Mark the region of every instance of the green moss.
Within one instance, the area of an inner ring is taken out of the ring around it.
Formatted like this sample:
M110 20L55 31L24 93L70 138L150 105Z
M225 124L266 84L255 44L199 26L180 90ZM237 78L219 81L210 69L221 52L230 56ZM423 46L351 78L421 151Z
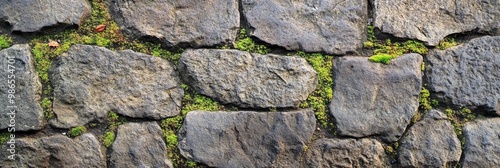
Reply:
M397 42L392 43L390 39L383 41L378 40L374 34L374 30L373 26L369 25L368 28L368 40L364 43L364 47L369 49L373 49L375 58L370 57L376 62L387 64L389 63L391 59L395 58L403 54L410 53L417 53L423 55L428 55L428 48L421 42L413 40L409 40L401 43Z
M44 98L41 103L41 106L44 111L44 115L47 120L53 118L54 116L53 110L52 107L52 101L48 98Z
M3 49L10 47L12 44L12 40L9 36L5 35L0 35L0 50Z
M447 49L454 46L457 46L458 44L455 40L454 38L446 38L438 44L437 48L443 50Z
M295 54L307 60L309 64L313 67L318 74L318 85L316 88L300 106L302 108L311 108L314 110L317 120L322 127L332 130L335 135L335 126L334 122L332 118L328 112L328 106L333 96L333 77L331 72L332 70L332 62L333 56L318 54L320 53L310 54L303 52L299 52Z
M0 145L4 144L6 142L10 139L11 133L7 132L4 132L0 133Z
M376 54L378 55L374 55L370 57L369 56L369 61L380 63L387 64L389 64L391 60L395 58L396 57L391 55L385 54Z
M259 45L254 42L251 38L247 36L247 34L246 30L242 28L238 34L237 38L234 44L234 48L239 50L246 51L253 53L266 54L270 52L270 51L267 47L263 45Z
M385 146L385 151L389 158L394 159L394 160L397 159L397 150L399 147L399 143L397 142L393 142L395 143Z
M174 165L174 167L197 167L197 164L195 162L187 160L181 155L179 150L177 146L178 144L178 139L177 135L179 130L183 123L184 119L188 112L196 110L213 111L217 111L224 110L224 106L221 105L215 101L205 96L199 94L188 86L189 85L182 84L185 94L183 98L183 106L180 115L162 120L161 125L166 142L168 154Z
M431 95L429 90L425 88L422 88L419 97L419 108L422 110L426 111L432 109L431 100L430 102L430 97Z
M113 142L114 142L115 138L115 134L119 125L120 125L123 123L123 119L120 118L118 114L112 111L109 111L106 119L107 121L107 128L105 133L101 136L100 135L100 139L102 143L105 147L110 147Z
M466 122L472 121L476 119L479 115L473 113L470 109L466 108L456 109L454 110L450 108L446 108L444 112L452 123L453 126L458 138L460 139L462 147L465 145L465 138L462 130Z
M111 146L115 139L115 133L110 131L106 132L105 133L103 136L103 145L108 148L109 147Z
M75 127L71 129L70 130L68 134L71 137L76 137L83 134L83 133L87 132L87 129L83 126L79 126Z

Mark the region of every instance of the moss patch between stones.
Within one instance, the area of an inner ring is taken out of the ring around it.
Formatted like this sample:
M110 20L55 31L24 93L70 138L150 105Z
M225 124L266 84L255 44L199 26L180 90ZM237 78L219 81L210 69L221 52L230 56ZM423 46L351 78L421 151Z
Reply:
M458 44L455 40L454 38L446 38L438 44L437 48L443 50L450 48L454 46L457 46Z
M374 56L370 57L370 61L382 63L389 64L390 60L398 57L401 55L408 53L417 53L423 55L427 55L428 49L423 43L415 40L410 40L403 42L393 42L389 39L382 41L377 39L374 33L374 29L372 25L368 25L368 40L364 43L364 47L368 49L373 49Z
M181 114L180 115L162 120L160 125L162 129L163 133L165 137L168 154L169 159L170 159L175 167L196 167L197 163L186 159L181 155L179 150L177 146L178 144L178 133L183 123L184 119L188 112L196 110L213 111L217 111L224 110L224 106L221 105L217 102L209 98L198 93L187 85L181 84L184 91L184 97L183 97Z
M100 135L100 139L102 143L105 147L110 147L114 141L115 139L115 134L119 125L123 124L124 121L116 113L112 111L109 111L106 119L107 121L107 128L105 133L101 136Z
M12 40L9 36L5 35L0 35L0 50L3 49L10 47L12 44Z
M72 137L76 137L83 134L83 133L87 132L87 131L86 127L82 126L76 126L78 127L71 128L69 132L68 131L68 136Z
M270 52L270 48L269 50L265 45L256 44L247 34L246 29L242 28L238 33L235 43L233 45L234 48L243 51L245 51L253 53L266 54Z

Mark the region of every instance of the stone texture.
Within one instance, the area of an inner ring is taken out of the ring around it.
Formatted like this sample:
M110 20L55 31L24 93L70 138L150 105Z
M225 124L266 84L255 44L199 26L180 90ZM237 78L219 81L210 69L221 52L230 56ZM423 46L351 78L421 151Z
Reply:
M183 53L178 66L184 81L200 93L216 99L224 103L230 103L245 108L291 107L299 105L301 101L305 100L308 96L315 88L317 84L317 74L304 58L288 56L279 56L271 54L265 55L255 54L242 51L232 50L199 49L197 50L188 50Z
M101 149L98 141L94 135L87 133L73 139L61 135L57 135L35 139L29 138L21 138L15 140L15 151L16 149L15 161L9 160L8 157L10 154L7 150L10 144L6 143L1 147L0 156L0 165L5 168L17 168L40 167L106 167L106 159L104 153Z
M124 167L163 167L161 168L173 167L171 162L167 157L167 152L165 143L162 137L163 135L160 126L155 122L145 122L143 123L127 123L119 126L116 139L111 148L110 161L110 167L115 167L119 168Z
M476 122L468 123L463 129L463 131L465 138L464 158L462 163L463 167L500 167L500 143L499 139L500 135L500 118L492 118L490 119L477 120Z
M307 151L305 161L306 164L302 167L373 167L375 168L390 167L383 147L381 143L372 139L362 139L358 140L352 139L320 139L313 142L313 143Z
M54 97L53 110L57 117L57 120L51 120L51 124L57 127L66 128L82 125L94 120L102 120L110 110L123 115L136 118L162 119L164 118L177 115L180 111L181 102L183 95L183 91L180 85L180 81L171 64L167 61L163 59L127 50L119 51L115 52L101 47L82 45L73 45L67 53L61 55L53 64L50 71L50 77L54 90Z
M47 27L62 27L76 25L81 25L86 17L91 15L91 7L87 0L4 0L0 5L0 25L8 25L3 27L4 28L10 29L10 31L31 32L36 32Z
M152 37L158 39L168 46L175 46L179 45L199 47L204 46L211 46L219 44L231 44L234 40L239 27L240 21L238 9L238 1L232 0L204 0L206 1L190 0L177 1L171 0L137 1L122 0L116 0L111 2L111 10L115 17L116 22L120 25L123 31L135 37L143 37L147 38Z
M370 62L367 57L342 57L335 59L333 63L334 69L334 93L332 102L330 105L330 112L335 118L338 129L340 135L355 137L377 136L381 138L385 141L392 142L398 140L403 133L410 120L417 110L419 104L418 99L422 82L421 77L421 72L422 56L415 54L406 54L395 59L388 65Z
M303 109L303 110L287 112L250 112L246 111L232 112L216 112L194 111L188 113L179 134L179 148L183 156L211 167L295 167L299 166L299 159L304 149L305 145L311 137L316 127L316 121L312 109Z
M445 37L451 34L472 31L478 31L483 33L500 34L500 1L496 0L482 0L480 4L476 1L464 0L448 1L442 0L438 1L432 0L415 0L411 1L391 0L373 0L374 6L373 10L374 14L374 25L383 32L392 34L397 37L406 38L417 39L424 42L428 45L435 46Z
M367 14L367 1L361 0L341 1L343 0L320 0L314 1L302 0L296 1L274 0L242 0L243 13L251 28L250 35L258 38L263 41L271 44L283 47L289 50L302 50L308 52L325 52L331 54L343 54L354 51L362 47L365 37Z
M40 130L45 124L43 111L40 105L41 93L41 84L39 80L38 75L34 66L34 61L31 52L31 48L26 44L23 45L15 45L9 48L0 51L0 69L1 73L0 80L0 95L3 99L0 103L0 126L0 130L10 127L9 130L14 131ZM16 97L9 99L9 90L11 90L12 95ZM9 73L9 67L14 73ZM12 93L12 87L16 91ZM8 63L10 59L13 64ZM16 113L11 114L12 110Z
M428 58L428 64L426 64L426 75L428 83L428 90L435 92L433 95L443 102L450 102L458 107L462 106L466 106L472 109L479 109L483 111L496 113L500 115L500 36L485 36L479 38L473 39L467 43L444 50L431 50L426 58Z
M460 141L454 131L454 129L447 117L442 113L436 110L430 110L424 117L422 120L412 126L403 137L400 141L400 145L398 149L398 159L401 167L451 167L459 161L462 153Z

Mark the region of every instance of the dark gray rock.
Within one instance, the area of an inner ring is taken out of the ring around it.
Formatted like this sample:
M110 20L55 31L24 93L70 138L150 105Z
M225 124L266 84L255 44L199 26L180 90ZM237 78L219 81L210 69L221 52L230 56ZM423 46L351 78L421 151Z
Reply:
M461 156L461 146L460 141L454 131L454 129L447 117L442 113L436 110L430 110L424 117L422 120L412 126L402 138L398 151L398 159L401 167L451 167L459 161Z
M289 112L226 112L222 111L218 112L194 111L188 113L179 134L179 147L181 154L185 157L212 167L297 167L300 165L299 160L306 144L312 136L316 126L316 121L312 109L306 109L302 110Z
M82 125L94 120L102 120L110 110L123 115L136 118L162 119L171 116L177 115L180 111L181 102L183 95L183 91L180 85L180 81L171 64L166 60L148 55L134 52L130 50L119 51L115 52L101 47L83 45L73 45L67 53L61 55L53 64L50 70L50 77L54 90L54 96L53 109L57 119L51 120L51 124L57 127L66 128Z
M431 50L426 58L428 58L428 64L426 64L426 75L428 83L428 90L435 92L432 96L436 96L441 102L450 102L459 107L466 106L472 109L479 109L483 111L500 114L500 36L487 36L473 39L467 43L444 50Z
M127 123L119 126L116 139L111 148L110 161L110 167L115 167L119 168L126 167L157 167L166 168L173 167L171 162L168 158L165 142L163 140L163 136L160 126L155 122L146 122L142 123Z
M188 50L183 53L178 66L184 81L200 93L216 99L224 103L231 103L241 107L259 108L278 107L289 107L298 106L315 88L317 84L317 74L304 58L289 56L279 56L271 54L265 55L255 54L242 51L232 50L199 49L197 50Z
M86 17L90 16L91 12L91 7L87 0L44 0L42 1L38 0L5 0L0 3L0 25L9 25L6 27L2 27L10 30L8 31L35 32L39 31L42 29L48 27L63 27L75 25L81 25Z
M378 141L371 139L362 139L358 140L352 139L320 139L313 142L313 143L308 149L306 153L305 164L303 167L347 167L345 168L354 167L372 167L376 168L389 167L389 163L383 145Z
M422 74L421 72L422 56L415 54L406 54L392 60L389 65L370 62L367 57L343 57L335 59L333 64L334 68L334 93L332 102L330 105L330 112L335 118L339 133L341 135L356 137L377 136L388 142L392 142L398 140L403 133L410 120L417 110L419 104L418 99L422 82L421 78Z
M331 54L343 54L354 51L361 48L366 36L367 4L368 2L364 0L353 0L349 1L335 0L324 0L312 1L302 0L296 1L274 0L242 0L243 13L251 28L250 35L271 44L283 47L289 50L302 50L308 52L325 52Z
M462 163L463 167L500 167L500 143L499 139L500 135L500 118L492 118L488 119L478 120L475 122L468 123L463 129L463 131L465 138L464 158Z
M5 168L17 168L40 167L106 167L106 159L103 151L102 151L98 141L94 135L90 134L84 134L74 139L71 139L65 136L61 135L39 138L38 139L26 138L15 139L15 149L16 151L15 160L9 160L10 153L8 151L10 144L6 143L1 147L0 156L0 165Z
M116 21L121 27L123 31L135 37L142 37L147 38L152 37L158 39L169 46L186 45L197 47L206 46L211 46L219 44L231 44L235 39L240 23L238 7L238 1L230 0L206 0L202 1L194 0L185 0L181 1L169 0L139 1L121 0L116 0L111 2L111 9Z
M0 82L0 95L3 99L0 103L0 129L5 129L7 128L12 131L17 131L40 130L45 124L43 111L40 105L41 93L41 84L36 70L34 66L34 61L31 52L31 48L26 44L22 45L15 45L9 48L0 51ZM9 94L15 97L9 98Z
M447 1L421 0L416 0L409 2L397 0L374 0L374 6L373 10L374 16L374 25L385 33L389 33L397 37L406 38L417 39L424 42L428 45L435 46L445 37L450 34L477 30L484 33L490 33L494 35L500 33L500 1L496 0L484 0L479 3L476 1L465 0Z

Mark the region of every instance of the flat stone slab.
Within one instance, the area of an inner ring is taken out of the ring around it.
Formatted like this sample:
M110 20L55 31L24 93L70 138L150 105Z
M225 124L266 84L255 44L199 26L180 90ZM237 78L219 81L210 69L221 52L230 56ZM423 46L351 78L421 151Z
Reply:
M414 124L407 132L400 141L400 145L398 149L398 159L401 167L451 167L459 162L462 153L460 140L458 139L453 127L446 115L436 110L429 110L422 120Z
M67 128L85 124L94 120L102 121L110 110L129 117L138 118L145 118L158 120L177 115L180 111L183 92L178 75L170 63L164 59L128 50L114 52L102 47L83 45L74 45L65 53L60 56L54 61L49 74L54 90L53 110L58 119L51 120L51 124L56 127Z
M270 44L280 46L290 50L300 50L308 52L322 52L341 55L361 48L366 37L367 5L368 2L364 0L353 0L349 1L333 0L305 1L307 0L292 1L278 0L246 0L241 2L244 16L248 22L251 28L249 32L251 36L257 37L261 40Z
M36 32L48 27L63 27L75 25L81 25L86 17L91 15L91 8L89 2L86 0L34 0L7 0L0 3L0 25L9 25L1 28L8 29L8 31L32 32Z
M406 54L392 60L389 65L378 63L370 62L367 57L344 57L336 58L333 63L334 69L334 90L333 99L330 105L330 112L334 116L337 126L340 135L355 137L360 138L370 136L376 136L388 142L393 142L399 139L418 108L418 98L422 82L421 78L422 74L421 70L422 56L415 54Z
M163 135L160 126L155 122L145 122L143 123L126 123L118 127L117 135L116 139L112 145L110 155L110 167L152 167L173 168L171 161L168 158L165 142L163 140Z
M179 148L183 156L211 167L296 167L300 166L299 160L306 144L310 139L316 127L316 120L314 116L314 112L310 109L304 109L302 110L287 112L256 112L244 111L228 112L222 111L218 112L194 111L188 113L179 134Z
M212 46L222 44L233 44L240 25L240 18L238 8L238 1L216 0L206 0L202 1L196 0L185 0L181 1L169 0L139 1L117 0L111 2L111 10L116 21L124 32L133 36L138 37L148 38L152 37L159 40L168 46L176 46L181 45L189 47L193 47Z
M106 161L105 152L101 150L98 139L94 135L87 133L73 139L71 139L62 135L57 135L35 139L29 138L19 138L14 140L14 143L9 144L9 141L1 146L0 157L0 162L3 168L15 168L19 167L23 168L28 167L106 167ZM16 160L10 160L11 153L9 151L11 144L15 144L16 155L12 157Z
M476 1L465 0L447 1L421 0L414 0L410 3L405 1L397 0L373 0L374 25L385 33L389 33L397 37L415 39L422 41L431 46L435 46L447 36L451 34L472 31L477 31L483 33L488 33L494 35L500 35L500 2L497 0L484 0L479 3Z
M31 48L26 44L19 44L0 51L0 82L0 95L3 99L0 104L0 130L7 129L11 131L21 131L38 130L42 129L45 124L43 110L40 105L41 93L42 87L35 67L33 58L31 54Z
M426 75L428 83L428 89L442 102L448 102L458 107L466 106L472 109L476 109L487 112L500 114L500 36L483 36L485 37L475 38L464 44L450 48L446 50L431 50L426 58L430 61L426 66Z
M302 101L306 100L309 94L315 89L318 82L316 71L303 58L291 56L280 56L271 54L263 55L235 50L199 49L195 50L186 50L180 58L178 68L181 73L184 82L191 86L198 92L218 100L223 103L230 103L245 108L295 107L297 107Z
M353 139L319 139L314 141L307 151L305 161L306 164L302 167L370 167L377 168L390 167L383 145L378 141L371 139L361 139L357 140Z
M478 120L477 121L468 123L463 129L463 131L465 138L465 142L464 155L462 163L462 167L500 167L500 143L499 139L500 135L500 118L492 118L488 119Z

